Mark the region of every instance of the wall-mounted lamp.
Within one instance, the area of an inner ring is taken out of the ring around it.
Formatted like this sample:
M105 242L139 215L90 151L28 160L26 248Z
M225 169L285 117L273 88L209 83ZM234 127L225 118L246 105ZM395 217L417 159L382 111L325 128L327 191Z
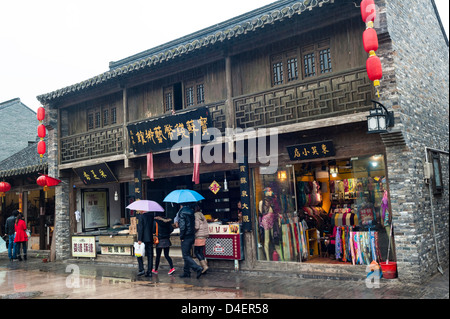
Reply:
M118 193L119 192L115 191L114 196L114 201L118 201L119 199Z
M368 133L386 133L388 128L394 126L394 111L388 111L385 106L380 103L376 101L372 100L373 104L373 109L369 110L369 114L367 117L368 129Z

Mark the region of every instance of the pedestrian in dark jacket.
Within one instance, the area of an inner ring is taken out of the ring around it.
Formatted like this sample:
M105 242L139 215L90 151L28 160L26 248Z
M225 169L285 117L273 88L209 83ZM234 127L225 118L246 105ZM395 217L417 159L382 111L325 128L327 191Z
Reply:
M147 267L147 272L144 271L144 264L143 257L137 257L139 270L137 275L141 276L145 274L146 277L152 277L153 254L153 234L154 214L137 211L137 224L138 242L139 244L144 243L145 245L145 254L147 257L148 264Z
M169 255L170 245L171 247L170 235L174 229L172 225L172 219L168 218L164 218L163 213L159 212L155 214L155 226L157 225L158 240L160 240L156 246L156 253L155 266L152 271L154 274L158 274L158 269L161 255L164 250L164 255L170 267L168 274L170 275L176 270L173 266L173 261Z
M11 216L7 218L5 226L5 234L8 235L9 242L8 243L8 256L11 262L12 261L17 258L17 246L14 242L15 234L15 221L20 211L14 210Z
M180 230L181 249L184 262L184 273L179 277L186 278L190 277L190 269L192 268L197 274L197 280L202 274L203 268L196 263L191 256L191 250L195 240L195 223L194 210L188 205L180 205L181 207L178 213L178 222Z

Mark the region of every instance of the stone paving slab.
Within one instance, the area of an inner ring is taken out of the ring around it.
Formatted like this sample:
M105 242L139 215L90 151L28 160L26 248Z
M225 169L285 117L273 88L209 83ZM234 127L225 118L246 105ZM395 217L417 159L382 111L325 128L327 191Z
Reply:
M218 299L449 299L449 273L447 268L442 276L439 272L425 284L406 284L398 280L381 279L378 287L368 287L365 281L320 279L280 276L275 274L256 275L243 272L226 272L210 271L199 279L193 278L185 279L179 278L180 268L171 276L167 275L167 269L161 267L160 274L149 278L136 276L136 268L107 265L101 265L71 262L61 262L43 263L41 259L33 258L25 262L11 261L0 256L0 298L42 299L132 299L138 296L148 299L170 299L197 300L209 298ZM69 281L76 276L80 287L74 287Z

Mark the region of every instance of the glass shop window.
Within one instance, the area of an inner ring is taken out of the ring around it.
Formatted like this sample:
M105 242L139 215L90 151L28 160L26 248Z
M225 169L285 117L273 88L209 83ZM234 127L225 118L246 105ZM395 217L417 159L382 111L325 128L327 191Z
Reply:
M255 209L255 223L258 260L324 263L337 262L342 263L368 265L374 260L378 262L386 260L389 253L389 260L395 261L394 240L391 236L391 215L386 176L384 156L380 154L369 156L348 158L340 160L327 160L316 162L294 164L292 168L280 168L275 175L260 175L258 169L254 169ZM352 252L350 238L358 242L358 250Z

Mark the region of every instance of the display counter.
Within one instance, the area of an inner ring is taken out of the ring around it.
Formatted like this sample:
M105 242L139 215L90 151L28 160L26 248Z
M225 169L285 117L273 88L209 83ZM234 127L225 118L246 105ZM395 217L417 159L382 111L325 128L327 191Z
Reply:
M244 260L243 239L243 235L240 231L240 225L238 224L221 225L220 223L209 223L209 236L206 241L205 252L205 257L208 259L237 260Z

